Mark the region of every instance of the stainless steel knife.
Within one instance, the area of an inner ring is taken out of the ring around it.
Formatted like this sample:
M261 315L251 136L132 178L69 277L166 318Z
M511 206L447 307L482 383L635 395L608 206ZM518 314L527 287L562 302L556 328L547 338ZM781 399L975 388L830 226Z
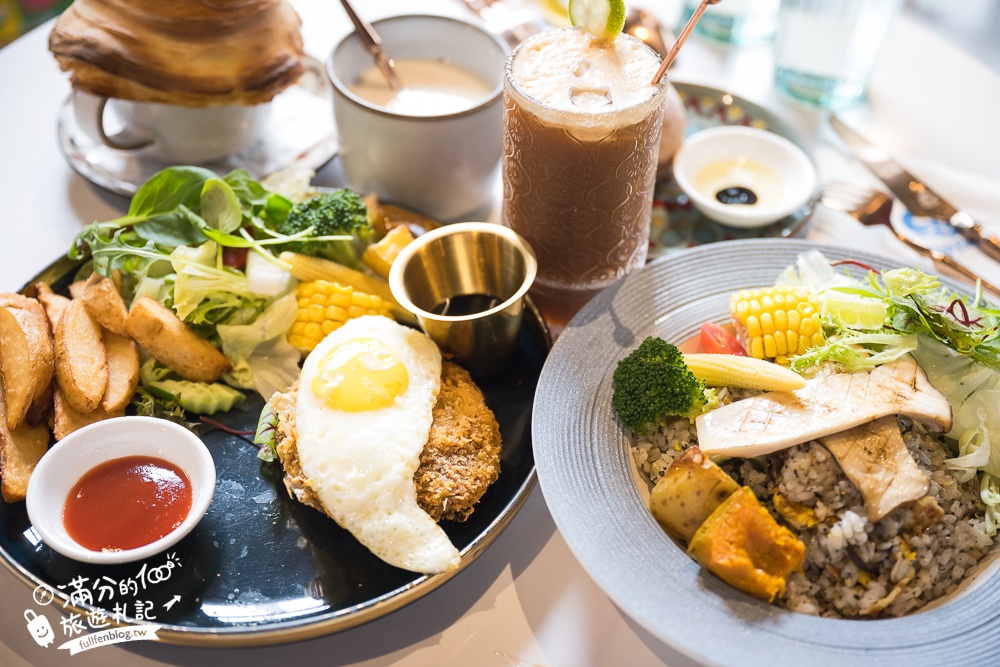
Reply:
M967 213L958 209L939 196L924 183L901 167L886 151L875 145L842 122L835 116L831 116L830 124L850 147L855 156L865 164L887 187L911 213L921 216L935 217L948 223L993 259L1000 260L1000 238L984 228Z

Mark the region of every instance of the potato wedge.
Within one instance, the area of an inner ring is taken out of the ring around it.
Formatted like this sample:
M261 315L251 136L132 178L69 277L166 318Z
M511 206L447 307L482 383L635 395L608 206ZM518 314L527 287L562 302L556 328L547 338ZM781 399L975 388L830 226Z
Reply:
M121 295L112 280L95 273L87 281L82 298L89 312L100 325L106 329L121 336L127 335L125 320L128 312Z
M78 412L87 413L96 408L104 395L108 382L108 372L107 355L100 326L89 313L82 299L74 299L60 319L55 332L56 375L59 390L70 405Z
M196 334L168 308L149 296L141 296L134 302L126 320L127 331L146 351L186 380L206 382L213 382L224 372L231 369L231 365L224 355L210 343Z
M47 283L40 282L36 284L36 290L38 294L38 300L41 304L44 310L49 323L50 332L53 338L56 327L63 313L70 303L71 299L62 295L54 293Z
M86 281L80 280L70 284L68 289L73 300L74 299L81 299L84 295L86 287Z
M17 502L25 500L28 481L35 466L47 450L50 439L49 428L43 424L32 426L26 423L12 431L5 429L0 432L0 477L2 481L0 488L4 500L9 503Z
M114 412L124 409L130 402L138 384L140 367L138 352L135 342L127 336L121 336L110 331L104 331L104 342L107 353L108 373L108 384L100 407L109 412Z
M9 429L15 430L24 422L36 399L43 399L52 382L54 357L52 344L44 311L37 301L18 294L7 293L0 296L0 370L6 395L6 423ZM45 405L38 404L32 414L35 423L47 416Z
M36 425L49 422L53 407L53 393L55 385L55 381L50 381L45 390L32 401L25 419L25 423L29 425Z
M9 503L18 502L24 500L29 479L35 466L47 449L50 439L50 432L45 425L35 426L24 424L13 430L6 427L7 420L6 405L2 393L0 393L0 491L4 500Z
M73 409L62 395L57 387L54 393L54 417L53 432L57 441L86 425L114 417L125 416L125 407L109 412L100 406L87 413L80 413Z

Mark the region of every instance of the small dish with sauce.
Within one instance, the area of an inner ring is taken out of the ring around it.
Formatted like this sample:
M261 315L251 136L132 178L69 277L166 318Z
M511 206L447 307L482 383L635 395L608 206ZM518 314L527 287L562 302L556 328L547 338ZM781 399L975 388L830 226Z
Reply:
M537 261L529 244L513 230L493 223L467 222L443 226L422 235L404 247L392 264L389 276L389 285L393 295L402 307L414 314L421 328L441 349L475 376L489 375L504 367L515 347L527 305L525 300L537 274Z
M808 203L818 187L818 179L815 167L809 156L792 141L768 131L744 126L720 126L703 130L687 138L675 155L673 170L677 183L689 197L696 208L706 216L721 223L737 227L756 227L771 224L791 214Z
M62 555L83 562L107 564L137 561L164 551L187 535L205 514L213 496L216 478L215 464L206 446L194 433L179 425L162 419L129 416L106 420L85 427L64 438L44 455L29 480L26 503L29 519L45 544Z

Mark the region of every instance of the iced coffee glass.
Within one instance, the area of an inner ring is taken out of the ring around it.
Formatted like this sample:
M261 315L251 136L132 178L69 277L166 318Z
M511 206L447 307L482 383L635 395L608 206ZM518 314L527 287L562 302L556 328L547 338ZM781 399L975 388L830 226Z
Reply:
M520 43L506 62L504 86L503 189L502 222L528 240L538 259L538 272L532 294L547 317L558 328L592 296L643 263L647 256L650 216L666 88L665 78L658 85L651 84L660 57L642 42L624 34L607 44L578 27L544 32Z

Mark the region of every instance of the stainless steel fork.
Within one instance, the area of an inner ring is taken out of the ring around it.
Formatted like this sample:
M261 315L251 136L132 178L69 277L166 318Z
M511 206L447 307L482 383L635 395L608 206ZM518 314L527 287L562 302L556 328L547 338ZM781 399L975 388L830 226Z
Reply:
M867 226L881 225L889 228L899 240L918 253L929 258L939 267L946 267L962 275L974 283L978 280L982 287L1000 296L1000 288L990 283L970 269L945 253L916 242L894 228L891 222L892 198L884 192L847 183L837 182L825 185L819 202L831 209L848 213L861 223Z

